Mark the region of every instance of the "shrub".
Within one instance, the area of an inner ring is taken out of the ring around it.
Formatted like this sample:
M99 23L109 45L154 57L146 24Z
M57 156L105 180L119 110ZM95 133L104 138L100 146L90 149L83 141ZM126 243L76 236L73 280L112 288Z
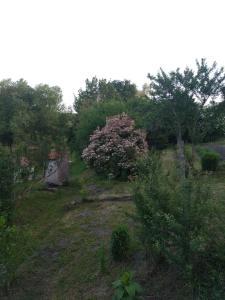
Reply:
M127 299L134 300L139 298L137 297L141 294L142 290L141 286L133 280L133 274L129 272L124 272L120 278L120 279L114 282L113 285L113 286L115 290L113 297L113 300L123 300Z
M145 141L145 134L138 130L135 130L134 126L134 122L130 117L125 114L122 114L107 118L105 127L96 130L90 138L90 144L83 152L82 157L97 173L107 175L111 173L115 177L123 177L125 178L136 173L136 159L147 151L147 144Z
M123 260L123 259L127 258L129 250L130 250L130 236L128 230L126 226L120 225L113 230L111 238L111 253L114 260L119 261Z
M163 258L169 263L173 265L193 287L193 293L199 300L201 295L207 295L211 299L224 299L225 293L223 282L225 275L225 224L223 216L224 212L224 205L210 198L210 191L199 182L187 179L181 183L174 183L168 182L168 178L163 174L158 157L152 156L140 164L141 171L135 190L135 200L138 216L142 225L143 233L143 241L149 251L156 259ZM216 298L215 294L222 295L221 298Z
M163 128L162 130L154 131L150 131L150 145L156 149L160 150L165 149L168 144L169 143L167 134L165 133L164 132Z
M7 150L3 148L0 148L0 215L6 216L5 217L8 223L9 222L11 218L13 210L13 201L12 197L13 183L14 170L13 165L12 158Z
M202 170L205 171L216 171L219 163L220 157L218 153L211 151L207 150L202 154L201 159Z
M99 249L98 255L99 255L100 271L102 274L106 273L107 269L106 264L106 253L104 244L102 243Z
M94 131L98 127L102 128L105 124L106 118L110 116L115 115L127 111L126 104L119 101L112 100L108 102L96 103L91 106L84 108L79 111L77 124L76 125L76 131L74 139L75 139L75 146L76 150L80 153L88 146L90 136Z
M18 267L23 261L25 257L31 249L30 243L28 242L29 238L28 234L21 230L15 226L8 226L5 218L0 216L0 243L1 247L0 256L0 288L4 287L7 288L10 284L13 279L14 279L15 273Z

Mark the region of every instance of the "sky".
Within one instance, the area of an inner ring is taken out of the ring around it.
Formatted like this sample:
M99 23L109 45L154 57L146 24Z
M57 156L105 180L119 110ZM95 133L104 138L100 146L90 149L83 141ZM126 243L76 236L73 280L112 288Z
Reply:
M94 77L120 80L129 79L141 89L144 83L148 83L147 73L156 74L160 67L168 71L181 67L194 66L195 59L207 58L209 62L217 61L219 66L225 66L225 16L225 0L0 0L0 80L10 78L15 81L21 78L25 79L32 87L42 82L53 86L58 85L62 89L64 102L68 105L72 105L74 98L80 88L85 86L85 79Z

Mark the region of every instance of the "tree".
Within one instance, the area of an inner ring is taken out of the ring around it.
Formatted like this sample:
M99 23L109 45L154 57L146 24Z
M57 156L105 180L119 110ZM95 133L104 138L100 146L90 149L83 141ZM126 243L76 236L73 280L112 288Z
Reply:
M119 81L121 80L108 81L105 79L98 79L95 77L93 77L92 80L86 79L86 85L84 90L80 89L78 92L78 96L75 97L74 108L78 113L82 107L87 107L97 102L101 102L113 100L128 101L134 97L135 97L137 90L135 84L132 84L129 80Z
M8 146L11 148L18 138L17 133L19 132L18 130L21 126L21 124L26 124L28 115L26 111L26 105L32 105L33 99L33 89L27 83L27 82L21 79L13 83L11 79L7 79L9 80L4 80L0 82L0 141L3 145Z
M216 61L212 65L208 65L206 59L201 59L200 61L196 60L196 72L187 67L184 71L184 76L180 78L180 83L186 91L191 98L193 98L198 105L198 110L192 113L191 121L189 123L188 131L193 144L200 140L204 139L204 133L207 134L207 130L202 126L202 120L206 120L204 117L207 113L210 110L214 112L214 117L216 120L218 116L218 110L214 109L215 105L215 100L219 100L223 93L225 78L224 67L218 67ZM208 108L212 106L212 110Z
M10 147L11 151L17 151L19 156L23 155L30 156L29 158L33 160L41 167L45 161L50 147L54 145L54 147L64 148L67 142L69 133L68 132L71 123L69 119L70 115L66 111L62 104L62 93L60 88L56 86L51 87L45 84L41 84L32 89L22 78L14 83L11 79L0 82L0 143L4 146ZM33 153L29 155L29 146L34 146L38 148L35 154Z
M201 115L201 119L199 120L199 124L198 129L201 140L205 142L212 142L219 139L224 137L225 135L225 122L223 104L222 102L218 103L212 101L211 105L205 107Z
M141 161L139 165L139 176L135 186L134 200L137 210L137 218L141 223L142 235L142 239L147 250L152 259L151 262L162 262L166 260L169 264L175 266L179 271L179 275L183 275L185 280L189 282L193 289L193 299L224 299L225 293L224 287L225 265L225 240L224 203L220 203L219 199L212 197L211 192L196 176L194 179L188 179L180 183L176 180L173 182L165 173L160 162L160 157L152 152L148 157Z
M222 67L218 68L215 61L210 67L207 63L206 59L201 59L200 62L197 59L196 62L197 70L195 76L192 71L187 68L185 72L189 72L193 78L190 78L191 85L184 85L188 89L189 87L189 92L195 99L195 100L199 101L202 107L206 104L209 100L212 101L221 96L222 91L224 86L225 78L224 68Z
M13 193L14 165L13 167L12 156L7 149L5 149L1 147L0 150L0 217L3 216L6 220L8 224L11 220L11 217L13 213L13 196L12 198Z
M221 95L225 77L224 68L217 68L217 64L214 62L212 66L208 66L207 61L203 58L200 62L196 60L196 65L197 69L196 72L187 67L182 73L179 68L175 71L169 72L168 74L161 69L159 73L155 76L148 74L148 78L151 80L150 87L150 94L155 100L163 103L164 113L167 116L164 119L170 126L175 133L177 138L178 154L181 169L182 177L185 177L185 162L183 140L182 136L186 130L188 132L193 144L196 143L199 133L198 129L204 107L208 101L214 100Z
M155 76L148 75L151 81L150 88L150 93L154 100L161 103L161 111L164 116L163 118L166 123L170 126L176 135L178 148L178 157L180 165L181 175L183 177L185 177L185 166L184 147L184 143L182 137L187 126L190 121L189 119L190 115L190 111L194 110L196 106L194 100L188 93L184 87L181 83L182 79L186 84L185 79L185 75L181 73L179 69L178 69L167 74L162 70Z
M14 140L13 125L13 119L15 115L16 109L15 88L14 84L9 78L8 80L4 80L0 82L0 141L2 144L7 146L11 148L13 144Z
M76 125L74 129L75 133L73 137L74 150L77 150L81 154L83 150L88 145L90 136L94 131L97 127L102 128L105 124L106 117L124 112L127 112L126 104L119 101L111 101L107 102L101 103L96 103L89 107L82 108L77 116Z
M113 80L111 83L114 88L118 94L120 100L125 101L125 102L130 100L134 98L135 97L137 92L136 85L131 83L129 80L119 81L121 80Z

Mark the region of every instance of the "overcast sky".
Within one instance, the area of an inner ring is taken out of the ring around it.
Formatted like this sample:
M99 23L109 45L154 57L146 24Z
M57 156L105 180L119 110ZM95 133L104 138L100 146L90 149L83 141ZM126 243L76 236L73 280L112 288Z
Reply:
M73 104L73 94L77 92L79 88L84 86L85 79L94 77L121 80L129 79L141 88L144 83L148 82L147 73L156 73L160 67L169 70L193 64L196 58L206 57L210 62L216 60L219 65L225 65L225 0L219 0L64 0L0 0L0 80L10 78L17 80L22 77L32 86L41 83L61 86L64 97L64 102L68 105Z

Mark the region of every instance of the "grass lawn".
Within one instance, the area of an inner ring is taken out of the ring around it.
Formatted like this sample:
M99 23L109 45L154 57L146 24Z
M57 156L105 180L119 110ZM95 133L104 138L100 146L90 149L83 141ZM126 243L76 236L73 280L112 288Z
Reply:
M112 283L126 270L134 271L136 280L145 288L145 295L142 299L180 299L191 299L189 287L184 284L174 271L169 268L159 270L153 277L149 277L144 252L138 240L139 227L131 216L136 211L133 201L102 201L82 202L72 206L67 205L83 197L92 196L95 200L95 194L114 195L126 195L132 192L132 183L105 180L96 176L92 171L88 170L82 162L75 157L71 169L71 181L69 186L60 188L55 193L36 189L32 190L25 198L19 200L16 213L16 222L18 226L24 226L30 232L34 246L34 252L21 266L17 273L17 278L11 288L10 295L2 299L26 300L30 299L64 299L87 300L106 300L112 298ZM120 223L128 225L132 239L132 252L128 261L121 263L113 262L110 255L110 239L113 228ZM221 200L225 192L225 178L223 168L215 174L201 176L202 183L211 186L214 194L221 195ZM166 172L171 172L175 165L174 161L175 153L173 148L162 152L162 161ZM101 274L100 267L99 249L104 244L106 257L106 274Z
M23 226L28 230L32 238L34 246L34 253L23 264L18 271L16 280L11 289L9 299L111 299L112 283L124 270L130 270L133 261L115 264L111 259L109 248L112 229L120 223L127 224L131 234L134 230L134 222L128 215L134 213L134 204L130 201L101 201L83 202L68 210L68 204L85 196L93 195L94 191L110 195L123 195L131 192L131 186L128 182L109 181L98 177L84 166L76 157L71 169L71 181L69 186L60 188L55 192L51 192L40 190L34 188L26 197L18 201L16 211L16 225ZM101 275L99 251L104 244L107 261L107 273ZM137 246L134 239L132 248Z

